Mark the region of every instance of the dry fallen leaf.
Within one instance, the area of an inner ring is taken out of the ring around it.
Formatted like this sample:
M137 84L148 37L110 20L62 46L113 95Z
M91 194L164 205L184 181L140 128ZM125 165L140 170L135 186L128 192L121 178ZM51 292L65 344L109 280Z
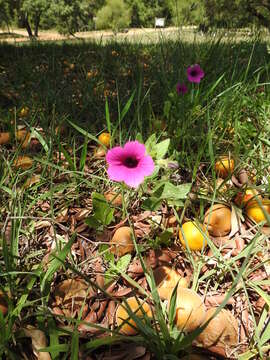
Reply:
M38 360L51 360L51 355L47 352L39 352L39 349L47 347L47 342L45 334L41 330L37 329L34 327L29 325L25 328L22 329L27 337L30 337L32 341L33 352L35 356L36 356Z
M58 307L64 313L66 317L75 317L82 311L82 318L84 318L88 311L88 300L96 295L95 290L87 283L82 279L77 278L73 279L69 279L65 280L59 284L55 289L54 295L55 301L53 304L53 308Z
M19 169L25 170L30 169L32 167L33 161L30 157L26 156L18 156L18 157L14 162L14 167L17 169L21 168Z
M37 183L40 182L41 177L38 173L37 175L34 175L27 179L24 185L25 188L28 188Z

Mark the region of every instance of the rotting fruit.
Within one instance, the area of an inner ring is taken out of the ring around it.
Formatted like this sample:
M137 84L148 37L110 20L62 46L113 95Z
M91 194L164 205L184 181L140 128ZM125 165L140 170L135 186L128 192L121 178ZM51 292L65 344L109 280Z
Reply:
M246 205L246 213L248 216L250 218L257 223L259 223L263 221L267 221L267 219L262 209L263 208L267 214L268 213L270 216L270 200L266 199L263 199L261 200L262 204L262 208L257 201L252 201ZM265 225L269 225L268 223Z
M197 224L196 222L192 221L188 221L184 223L179 231L179 238L183 246L187 248L186 243L187 242L189 249L194 251L201 250L205 247L207 246L207 242L205 234L206 236L207 232L205 226L201 224Z
M118 306L116 313L116 320L117 326L121 326L119 333L126 335L136 335L138 332L137 328L136 323L132 318L131 320L129 313L127 309L131 308L130 309L135 316L142 319L146 316L151 317L151 309L149 305L141 299L135 297L131 297L126 300L127 304L124 302ZM127 321L124 323L125 319Z
M132 238L132 231L130 227L125 226L117 229L112 238L110 242L111 247L110 251L114 254L118 256L122 256L128 253L132 253L134 250L134 244Z
M157 268L156 268L153 273L158 293L160 297L160 299L165 300L169 300L176 285L178 284L179 287L187 288L188 286L188 280L180 275L177 271L167 266L161 266Z
M208 231L210 235L215 236L223 236L228 235L231 230L231 209L226 206L222 204L214 204L213 206L208 209L205 215L204 221L204 225L206 226Z
M239 206L247 205L248 204L252 201L256 201L255 199L257 196L261 198L261 197L262 196L258 195L258 191L256 189L252 189L248 188L243 192L238 192L235 197L234 200L235 203Z
M101 134L98 137L99 142L105 146L108 147L110 146L110 140L111 138L110 133L105 132Z
M177 328L181 331L191 332L201 325L205 319L206 313L205 306L203 302L201 297L194 291L190 289L178 287L177 291L176 306L176 313L175 320Z
M204 347L218 346L223 348L236 345L238 341L238 325L237 321L230 311L222 309L209 323L205 329L200 333L195 342L201 343ZM204 322L202 325L206 323L214 314L217 308L210 308L206 313L206 317Z
M233 172L234 168L234 159L230 157L226 156L223 156L217 160L215 164L215 170L218 176L224 179L225 178Z

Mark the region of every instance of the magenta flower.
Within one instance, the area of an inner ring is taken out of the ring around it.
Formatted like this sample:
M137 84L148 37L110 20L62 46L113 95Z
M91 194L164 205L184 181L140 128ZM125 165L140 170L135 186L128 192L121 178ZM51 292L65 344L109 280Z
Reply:
M108 171L109 179L120 182L122 181L128 185L128 186L136 188L144 181L144 177L152 174L154 170L154 164L153 160L150 156L146 154L145 146L137 141L130 141L125 144L124 147L117 146L108 151L106 156L106 160L109 166Z
M205 75L204 72L198 64L195 64L195 65L188 67L187 72L188 81L192 83L200 83L201 80L204 76Z
M186 85L183 83L178 82L176 86L176 90L179 95L182 94L180 95L185 95L183 94L187 93L188 89Z

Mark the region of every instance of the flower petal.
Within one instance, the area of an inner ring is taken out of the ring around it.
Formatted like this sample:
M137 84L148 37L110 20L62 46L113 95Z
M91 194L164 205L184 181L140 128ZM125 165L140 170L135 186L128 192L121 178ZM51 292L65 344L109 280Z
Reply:
M154 166L154 162L151 156L148 155L141 159L138 165L137 170L138 172L142 172L144 175L145 176L149 176L153 173L155 165Z
M146 151L145 146L145 145L140 143L137 141L130 141L125 144L123 149L125 153L126 156L136 156L137 159L140 159L144 157Z
M134 169L129 169L129 171L126 171L124 180L123 180L127 185L131 187L136 188L144 181L144 176L145 176L143 172L137 170L139 169L136 168L132 168Z
M123 147L117 146L108 151L106 155L106 160L109 165L114 165L118 166L122 164L122 161L121 161L124 155Z
M121 165L117 166L113 165L111 167L110 165L107 171L110 179L110 180L119 181L117 182L124 181L125 177L126 177L126 173L127 169L125 166Z

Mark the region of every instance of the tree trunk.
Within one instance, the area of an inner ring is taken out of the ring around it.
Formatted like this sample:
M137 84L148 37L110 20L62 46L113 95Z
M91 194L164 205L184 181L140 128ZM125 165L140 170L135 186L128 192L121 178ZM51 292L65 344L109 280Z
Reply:
M24 21L24 26L26 29L30 38L34 37L33 36L32 30L28 20L28 15L26 14L28 13L24 14L24 19L23 23Z
M35 37L38 37L38 33L40 21L41 15L40 13L37 13L35 17L35 26L34 33Z

